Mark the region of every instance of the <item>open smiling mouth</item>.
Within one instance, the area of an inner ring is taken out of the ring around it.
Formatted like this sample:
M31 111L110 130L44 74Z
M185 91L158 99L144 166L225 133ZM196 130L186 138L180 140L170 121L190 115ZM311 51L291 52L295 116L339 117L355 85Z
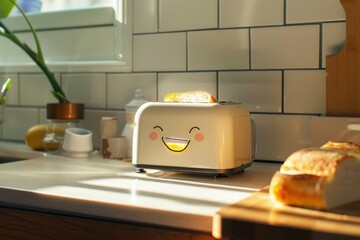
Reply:
M169 150L172 151L177 152L181 152L185 150L189 144L190 142L190 140L185 139L181 138L167 137L162 137L162 141Z

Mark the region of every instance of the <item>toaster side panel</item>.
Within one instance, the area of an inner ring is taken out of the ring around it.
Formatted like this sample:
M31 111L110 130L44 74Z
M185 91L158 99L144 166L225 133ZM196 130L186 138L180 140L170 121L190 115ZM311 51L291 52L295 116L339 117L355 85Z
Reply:
M235 160L234 165L238 166L247 164L252 162L253 158L252 155L252 133L251 120L250 115L246 116L236 117L234 119L234 155L235 157L234 162Z
M226 105L219 108L220 113L219 115L224 126L224 129L222 129L224 136L224 142L220 145L222 154L221 155L221 160L222 164L221 166L225 169L235 168L239 166L251 164L252 160L252 155L251 151L252 147L251 138L251 120L249 112L240 104L235 104L233 105Z

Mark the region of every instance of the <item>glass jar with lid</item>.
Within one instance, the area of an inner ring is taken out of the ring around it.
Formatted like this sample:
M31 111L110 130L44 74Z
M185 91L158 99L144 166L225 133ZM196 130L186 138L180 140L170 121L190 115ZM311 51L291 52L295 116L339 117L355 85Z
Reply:
M132 158L132 143L133 139L134 121L135 114L142 104L146 103L147 101L144 96L143 90L141 89L136 89L134 97L129 103L127 103L125 107L126 123L123 130L121 135L125 137L126 137L128 143L127 146L128 146L127 153L127 158Z
M62 148L65 132L66 129L72 127L78 127L80 122L84 117L84 104L70 103L48 103L47 106L47 124L46 131L45 135L43 139L43 145L45 150L53 152L57 152L63 149Z

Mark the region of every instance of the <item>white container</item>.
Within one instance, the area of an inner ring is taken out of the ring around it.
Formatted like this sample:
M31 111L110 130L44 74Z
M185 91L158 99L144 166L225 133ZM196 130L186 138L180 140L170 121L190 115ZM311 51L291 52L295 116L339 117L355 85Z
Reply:
M244 106L238 103L182 103L148 102L141 106L135 116L132 163L136 168L143 169L147 168L191 172L226 174L227 173L240 171L245 168L250 166L252 162L252 147L251 120L249 112Z
M103 137L112 137L117 135L118 129L118 120L116 116L103 116L100 121L100 136Z
M133 99L127 104L126 105L125 109L126 117L126 123L121 135L127 139L127 152L126 157L128 158L132 158L132 148L133 140L134 120L135 114L138 109L145 103L148 101L144 98L142 89L138 89L135 91L135 95Z
M127 157L127 140L125 137L119 136L112 136L110 137L106 137L102 138L102 145L101 150L102 154L105 159L123 159Z
M90 130L79 128L66 128L65 133L63 147L69 157L80 158L86 158L93 149L92 137L92 133Z

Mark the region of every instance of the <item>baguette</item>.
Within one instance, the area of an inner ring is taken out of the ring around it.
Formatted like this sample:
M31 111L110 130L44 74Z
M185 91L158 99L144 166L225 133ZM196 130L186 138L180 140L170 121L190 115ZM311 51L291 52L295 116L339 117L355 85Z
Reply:
M288 205L296 206L315 209L331 209L349 203L360 200L360 146L353 143L339 142L329 142L319 148L310 148L297 151L290 155L287 160L283 163L279 171L274 174L270 184L270 196L273 201Z

